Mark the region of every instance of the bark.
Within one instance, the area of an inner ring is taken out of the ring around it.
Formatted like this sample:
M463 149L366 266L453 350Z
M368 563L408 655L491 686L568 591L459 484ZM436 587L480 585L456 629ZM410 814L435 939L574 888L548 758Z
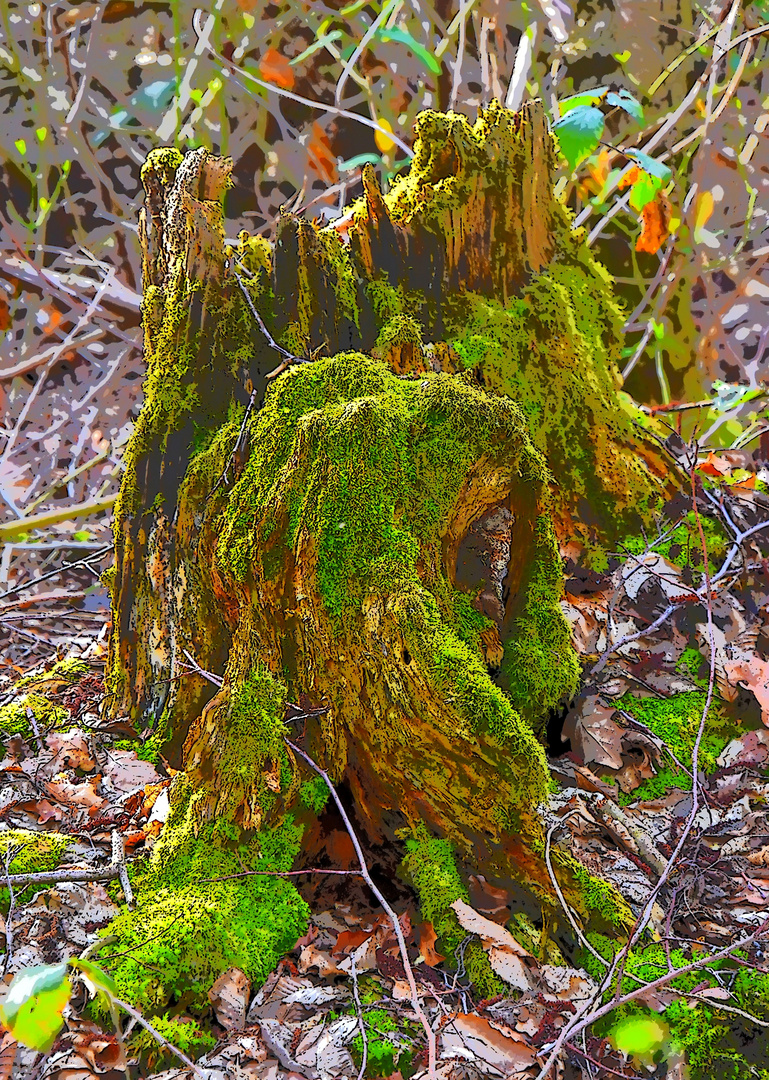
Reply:
M371 840L391 840L404 825L414 837L407 867L428 907L427 867L435 838L492 878L520 883L549 912L558 905L543 857L542 805L550 779L538 736L552 708L574 691L579 671L559 605L562 584L555 530L597 543L657 498L667 478L618 396L619 313L607 274L593 261L552 192L552 143L539 102L515 114L491 107L474 126L454 115L422 114L409 175L384 196L367 165L363 194L344 230L283 216L274 246L245 234L226 248L221 204L232 162L198 151L154 150L143 171L144 325L148 371L145 403L129 448L115 519L114 624L109 662L110 710L158 731L184 776L175 784L174 814L153 857L156 876L201 832L227 822L238 836L266 837L311 806L306 777L285 744L287 699L317 713L307 722L304 745L338 782L346 781ZM557 874L576 912L621 922L626 914L619 899L562 853L556 853ZM218 691L199 669L222 680Z

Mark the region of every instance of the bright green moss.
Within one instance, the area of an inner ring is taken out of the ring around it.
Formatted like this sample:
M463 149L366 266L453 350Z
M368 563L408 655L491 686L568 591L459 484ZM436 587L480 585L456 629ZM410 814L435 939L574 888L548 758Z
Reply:
M217 1040L215 1036L202 1030L196 1021L191 1018L155 1017L151 1023L157 1032L185 1054L194 1060L212 1049L216 1044ZM154 1072L178 1064L178 1058L163 1046L145 1029L136 1027L128 1043L129 1054L140 1058L145 1065Z
M492 397L461 377L429 374L418 380L397 379L382 362L349 352L285 374L272 389L252 431L252 454L224 512L216 558L221 569L239 582L276 573L300 530L317 544L317 579L322 600L339 629L361 612L362 601L373 594L386 597L439 691L448 690L472 728L492 730L499 738L519 740L518 721L501 694L489 681L477 643L488 623L448 589L440 573L442 540L453 517L464 481L479 460L540 492L549 474L528 440L522 415L510 400ZM508 662L509 680L520 711L540 723L547 709L573 689L577 668L559 603L562 585L559 559L550 523L543 513L537 525L533 571L514 635L520 634L521 645L511 644ZM421 578L416 564L430 566L432 577Z
M622 932L627 930L633 923L633 915L625 900L612 884L592 874L577 860L569 855L559 853L559 860L569 867L580 887L580 895L585 907L597 925L602 922L606 927L611 927Z
M439 945L450 963L457 963L459 948L467 936L450 905L458 898L468 903L469 895L460 875L450 845L443 839L431 837L424 826L419 826L406 842L406 853L400 869L418 892L422 917L431 922L439 939ZM464 966L473 986L486 998L508 993L508 988L492 969L486 953L479 942L471 941L464 949Z
M275 804L276 794L267 787L264 777L266 767L277 768L281 790L288 790L294 783L284 739L289 732L283 720L286 697L286 687L274 678L263 664L257 664L244 681L235 687L231 695L229 716L217 741L216 771L226 785L229 800L235 808L240 806L247 792L250 797L256 788L256 797L264 814L268 814Z
M703 579L703 564L702 545L696 518L692 511L688 511L679 524L673 529L666 529L662 539L652 541L651 548L683 570L692 570L692 584L698 588ZM700 514L700 522L702 526L708 554L708 567L710 575L714 574L723 561L728 547L728 540L722 524L719 520ZM644 536L630 536L623 541L623 547L630 555L642 555L649 549L649 541Z
M557 507L589 504L611 534L616 528L616 514L637 511L639 499L648 499L653 485L641 460L629 450L633 439L632 419L617 407L615 356L618 352L617 311L609 286L589 275L582 266L551 264L546 274L537 276L522 297L511 298L505 306L497 300L469 293L448 304L448 324L453 346L466 369L481 368L486 387L507 395L522 406L534 444L544 453L557 483L555 498Z
M672 1002L661 1014L670 1029L671 1045L684 1053L693 1080L768 1080L769 1072L763 1067L769 1058L769 1040L766 1029L741 1017L719 1010L717 1005L695 1004L683 997ZM769 975L739 966L729 972L727 985L731 985L734 998L729 1004L738 1007L762 1020L769 1018ZM631 991L641 984L655 980L668 972L668 959L663 945L655 943L629 952L624 968L622 992ZM706 982L712 987L722 986L714 972L731 968L729 960L718 960L712 965L678 977L669 984L671 989L687 993ZM608 1035L624 1017L647 1014L643 1005L631 1003L613 1011L595 1025L595 1035ZM589 942L608 960L613 957L617 945L601 935L588 933ZM582 951L578 962L597 980L606 972L589 952ZM693 957L678 949L671 949L670 962L675 970L692 962ZM609 1001L616 991L616 978L603 999Z
M0 707L0 732L6 735L20 735L27 739L33 732L27 712L28 708L33 714L39 728L47 728L52 726L65 724L70 718L69 713L63 707L54 705L43 694L31 692L20 695L4 706ZM0 757L4 756L4 748L0 745Z
M318 814L322 811L328 801L330 794L328 786L322 777L317 776L304 782L299 789L299 798L300 804L310 809L313 813Z
M155 178L164 185L169 185L173 179L176 172L183 159L182 153L176 147L159 147L150 151L141 169L141 179L143 184L148 184L151 178Z
M617 704L643 723L662 739L687 769L692 765L692 751L707 697L705 690L677 693L668 698L638 697L626 692ZM716 695L710 706L699 750L698 767L708 775L715 770L719 754L735 735L734 725L725 718ZM630 795L620 795L620 804L626 804L637 799L652 799L665 794L674 788L691 790L691 778L679 768L668 754L663 752L663 765L657 775L645 781Z
M397 1024L389 1013L382 1009L365 1010L363 1015L367 1034L367 1067L364 1075L372 1080L379 1077L390 1076L397 1067L402 1074L404 1068L411 1064L412 1052L401 1047L400 1040L396 1042L388 1038L388 1033L397 1033L402 1036L402 1025ZM351 1042L351 1049L356 1066L359 1070L362 1061L363 1049L363 1039L360 1033Z
M4 868L6 853L17 851L8 868L11 874L33 873L53 870L58 866L65 850L73 842L71 837L57 833L41 833L20 829L0 830L0 872ZM7 913L9 898L7 889L0 887L0 910Z
M73 685L79 682L91 669L88 662L79 658L73 657L59 660L49 668L36 669L24 676L16 682L13 689L18 690L30 685L44 681L64 681Z
M114 750L126 750L135 752L138 758L157 766L160 756L160 749L164 739L160 732L156 732L146 739L131 739L119 740L114 743Z
M197 830L196 797L183 773L173 781L170 816L147 864L137 873L137 908L133 913L123 909L108 930L118 938L99 955L109 969L111 954L131 953L116 960L113 972L121 997L154 1014L162 1013L173 1000L184 1008L199 1009L205 1005L207 991L222 972L233 966L243 971L258 986L306 929L309 910L289 880L264 873L243 877L244 871L289 871L301 844L302 830L288 814L278 827L244 835L232 822L220 819Z
M394 316L387 321L379 332L376 343L377 350L384 356L390 348L406 343L422 346L422 332L419 323L409 315L400 314Z
M524 607L515 622L510 640L506 643L502 667L505 688L514 707L540 734L544 729L549 711L575 694L580 674L579 663L573 648L570 632L557 602L562 586L562 571L555 537L550 519L541 514L536 523L535 545Z

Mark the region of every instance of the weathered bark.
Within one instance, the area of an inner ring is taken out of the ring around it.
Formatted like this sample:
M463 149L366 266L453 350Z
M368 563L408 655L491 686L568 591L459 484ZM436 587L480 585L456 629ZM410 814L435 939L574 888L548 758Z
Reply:
M144 252L147 394L129 449L115 524L114 629L109 663L110 709L161 731L186 775L176 786L176 814L154 858L156 875L197 832L222 822L259 837L297 813L300 771L284 740L284 696L323 711L308 725L306 746L338 781L346 780L372 839L392 838L399 826L447 840L463 859L483 865L485 874L519 882L546 907L556 902L543 857L543 824L536 807L547 799L548 771L538 738L550 709L574 690L578 669L559 607L562 579L553 523L594 540L612 531L612 518L654 498L663 470L634 434L617 396L618 313L607 277L586 252L551 189L552 144L541 107L533 102L517 115L490 108L473 128L462 117L423 114L409 175L384 196L369 166L347 235L285 215L274 248L242 233L237 249L225 249L221 199L232 163L197 152L154 151L145 166ZM622 905L563 855L556 856L563 889L578 912L622 919ZM187 661L224 680L219 691ZM425 878L412 857L410 871L417 884ZM243 423L248 395L257 406Z

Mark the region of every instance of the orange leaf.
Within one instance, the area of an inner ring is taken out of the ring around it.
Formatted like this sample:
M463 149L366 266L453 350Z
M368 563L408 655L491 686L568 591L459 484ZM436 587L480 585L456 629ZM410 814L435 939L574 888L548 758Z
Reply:
M438 965L446 958L435 949L437 937L433 924L429 921L422 923L419 929L419 951L424 963L431 967Z
M671 212L670 203L662 192L658 192L657 196L643 208L641 215L642 227L641 233L636 243L636 250L652 254L656 253L669 235L669 228Z
M275 49L270 48L261 59L258 68L261 77L266 81L271 82L285 89L293 88L295 79L293 69L290 65L288 59Z
M639 179L640 173L638 166L633 166L630 170L619 178L618 185L619 190L631 186Z
M6 298L0 293L0 331L4 331L10 328L11 322L9 307Z
M337 157L332 151L328 134L319 122L315 121L312 126L312 136L308 143L309 165L327 182L331 182L335 177Z
M754 490L756 486L756 474L752 474L744 480L732 485L732 490Z
M711 450L706 459L698 464L697 470L707 475L712 476L719 477L727 475L731 472L731 465L728 460L715 454Z

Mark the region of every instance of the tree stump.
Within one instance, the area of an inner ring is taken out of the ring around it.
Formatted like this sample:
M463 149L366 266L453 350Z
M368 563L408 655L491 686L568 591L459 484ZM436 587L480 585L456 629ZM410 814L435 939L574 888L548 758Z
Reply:
M233 163L204 151L153 150L143 170L144 327L148 368L145 402L126 453L126 470L116 511L108 710L152 729L182 774L173 781L171 817L146 866L140 912L117 919L118 953L186 911L174 959L175 993L194 997L209 976L233 964L260 978L300 932L305 911L292 886L275 877L201 886L243 868L288 870L323 791L285 743L295 702L308 714L304 746L337 782L346 781L370 840L391 840L403 828L411 837L405 868L447 944L462 938L448 905L464 890L450 853L501 882L515 881L548 913L559 904L544 859L543 816L550 780L539 736L551 710L576 690L579 668L559 606L563 578L555 531L598 543L653 506L667 482L663 466L635 430L632 411L619 392L620 315L607 274L593 259L552 190L553 143L539 102L515 114L493 105L473 125L459 115L421 114L410 171L384 195L367 165L363 194L344 225L327 227L285 214L274 246L243 233L236 245L225 246L222 200ZM559 884L580 917L621 925L629 913L611 887L590 877L567 853L554 853ZM173 984L146 970L163 955L163 940L122 963L117 977L125 992L161 1008ZM223 918L239 944L219 948ZM472 971L492 986L478 956Z

